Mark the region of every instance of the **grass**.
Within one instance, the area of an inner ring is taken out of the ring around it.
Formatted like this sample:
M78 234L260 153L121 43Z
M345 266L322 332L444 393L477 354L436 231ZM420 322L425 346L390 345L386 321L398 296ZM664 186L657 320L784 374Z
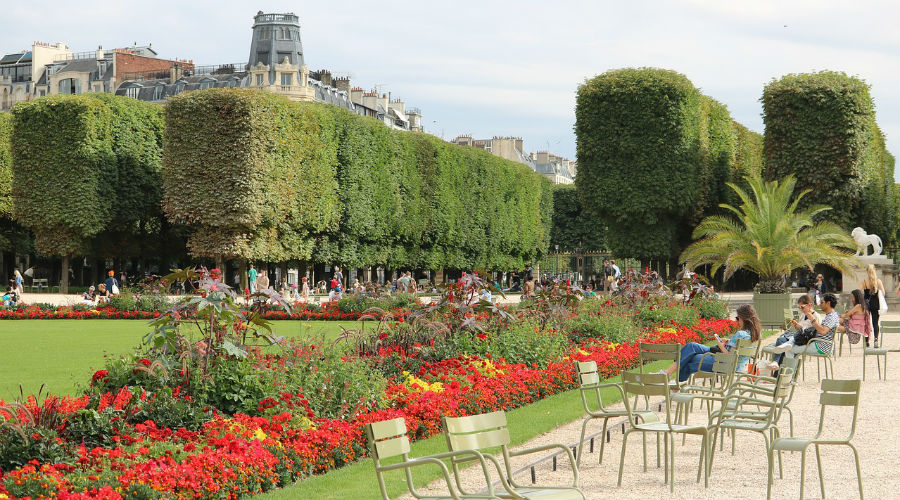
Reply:
M94 371L102 367L104 356L123 354L134 350L140 344L142 337L151 330L143 320L10 320L0 322L0 399L13 400L20 396L20 384L25 395L37 393L43 384L45 392L60 395L77 393L79 388L86 385ZM359 328L360 322L354 321L273 321L274 333L281 336L323 339L327 342L336 339L341 332L341 328Z
M258 500L291 500L301 498L314 498L318 500L339 499L377 500L381 499L371 459L365 459L353 464L296 482L292 485L254 497ZM539 435L583 417L584 413L579 390L573 390L558 394L526 406L507 412L508 425L512 446L524 443ZM447 451L446 443L442 434L412 443L410 456L414 458ZM405 482L402 471L393 471L385 475L388 495L393 498L406 492ZM412 468L415 486L421 487L442 476L436 466ZM606 389L601 392L605 403L611 404L620 401L618 390ZM666 367L669 362L661 361L646 365L645 371L654 371ZM523 465L543 455L537 454L530 457L522 457L516 464ZM579 437L574 434L569 442L561 443L567 445L571 444ZM595 428L589 426L589 431L599 431L599 425Z

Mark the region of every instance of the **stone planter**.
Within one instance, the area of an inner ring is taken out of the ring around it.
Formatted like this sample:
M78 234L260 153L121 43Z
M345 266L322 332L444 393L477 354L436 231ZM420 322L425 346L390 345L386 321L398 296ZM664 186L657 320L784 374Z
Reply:
M753 305L761 321L762 327L776 327L781 328L785 322L784 313L784 309L791 307L791 293L777 294L766 294L754 293L753 298Z

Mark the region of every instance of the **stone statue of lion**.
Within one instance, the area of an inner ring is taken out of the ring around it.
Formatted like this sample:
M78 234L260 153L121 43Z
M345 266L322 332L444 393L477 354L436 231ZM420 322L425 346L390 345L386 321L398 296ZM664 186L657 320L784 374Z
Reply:
M856 227L850 232L857 245L857 251L856 256L870 256L867 253L869 244L873 247L873 252L871 256L881 255L883 248L882 241L880 237L874 234L867 234L865 230L860 227Z

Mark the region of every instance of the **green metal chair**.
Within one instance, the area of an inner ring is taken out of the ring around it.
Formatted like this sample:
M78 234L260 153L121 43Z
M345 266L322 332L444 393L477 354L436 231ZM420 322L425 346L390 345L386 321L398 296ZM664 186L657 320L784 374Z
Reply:
M709 356L713 357L713 364L710 371L700 370L694 373L686 385L682 387L679 393L671 395L672 402L676 403L675 421L683 425L688 425L688 416L694 401L700 401L706 403L707 409L707 417L712 411L712 403L721 402L728 390L734 379L738 355L736 350L726 353L707 353L701 356L701 368L704 360Z
M789 423L790 435L793 435L794 431L793 414L790 405L797 386L797 378L800 373L799 369L801 361L800 358L795 357L793 358L785 358L778 369L790 369L792 373L789 392L783 402L776 417L775 423L778 424L784 411L787 411L789 418ZM746 374L737 374L735 384L753 384L754 386L763 390L773 390L777 381L777 377L770 377ZM738 414L744 417L753 417L754 413L743 409ZM766 417L758 412L756 414L757 418L764 418ZM734 440L732 443L732 455L734 452ZM731 404L725 406L730 409Z
M866 377L866 361L867 357L875 357L877 365L879 380L886 380L887 376L887 354L893 352L900 352L900 348L890 349L884 347L884 342L885 334L890 333L900 333L900 321L880 321L879 334L879 338L877 343L873 343L874 347L864 347L863 358L863 381ZM884 375L882 378L882 370L881 359L884 358Z
M716 439L727 430L732 433L732 454L734 454L734 437L739 430L761 433L765 441L765 449L769 450L770 440L774 441L779 435L777 424L788 397L792 394L795 372L791 367L781 366L778 377L774 379L774 384L769 386L757 383L763 381L758 379L751 382L739 380L732 386L723 402L722 407L710 419L709 424L712 428L715 419L715 429L712 433L709 462L711 468L714 460ZM779 453L779 473L782 474L781 457Z
M404 418L395 419L367 424L365 428L369 452L373 460L377 479L383 500L389 500L383 474L389 471L404 470L408 490L415 498L440 500L447 499L459 500L464 499L498 499L494 492L485 458L478 451L464 450L416 458L409 458L410 445ZM465 494L458 491L459 478L454 483L443 459L466 457L480 462L485 478L487 494ZM440 469L449 492L449 496L428 496L419 494L414 487L411 468L424 465L435 466ZM381 461L400 456L400 461L394 464L384 465Z
M676 373L680 372L680 356L682 345L677 343L660 344L639 342L639 360L640 358L639 372L643 374L643 369L645 364L652 361L669 361L675 363L676 367ZM676 379L669 382L673 386L682 385Z
M698 483L703 473L705 487L708 487L708 463L707 459L709 438L707 426L690 426L678 424L673 422L670 393L670 383L666 374L645 374L626 371L622 373L623 381L622 386L626 396L632 395L647 398L660 396L664 397L665 413L666 417L665 421L642 423L635 423L624 433L619 467L618 486L621 486L627 442L628 436L633 432L645 433L650 432L663 434L665 441L665 480L670 484L670 491L674 492L674 469L675 463L674 440L674 434L678 433L682 434L701 435L702 439L697 476ZM633 422L637 417L628 399L624 399L628 413Z
M849 447L853 451L858 481L860 500L864 498L858 450L851 442L855 433L860 397L861 380L843 380L823 379L822 384L822 392L820 396L820 403L821 409L818 430L814 437L808 438L789 437L785 438L776 438L768 449L769 459L767 490L767 499L771 499L773 483L773 453L784 451L801 452L800 489L800 499L803 499L804 493L806 453L809 446L814 446L815 450L822 498L826 498L823 470L821 460L820 447L833 445ZM825 426L826 407L853 407L849 435L843 439L834 439L822 437Z
M625 396L620 384L612 383L601 384L596 361L591 361L575 363L580 383L580 392L584 410L587 415L583 422L576 457L578 468L584 453L584 443L587 425L591 421L597 419L603 419L603 427L601 433L599 456L599 463L603 463L603 456L609 418L622 418L629 415L628 410L611 410L605 407L602 399L601 390L607 388L616 388L624 401ZM641 422L655 422L659 420L658 415L654 412L648 410L633 412ZM644 451L644 464L646 469L646 445ZM659 456L659 446L657 446L657 456Z
M817 363L817 380L822 380L821 373L821 362L824 362L825 368L825 378L834 377L833 363L835 347L835 340L826 340L822 338L813 338L807 345L805 350L796 356L803 358L801 360L802 365L801 367L803 379L805 381L805 370L807 358L815 358ZM833 327L830 332L835 335L836 327Z
M517 451L509 450L510 439L505 412L497 411L489 413L462 417L443 417L442 421L448 448L453 452L472 450L478 451L490 448L499 447L504 462L505 470L494 455L482 452L483 457L494 464L500 477L500 481L506 493L499 493L500 498L520 498L558 500L571 499L586 499L578 486L579 480L578 468L570 448L562 444L550 444ZM564 451L572 467L573 479L571 486L543 486L537 485L527 486L516 483L513 475L512 458L545 451L557 449ZM474 457L451 457L452 468L457 478L459 477L459 465L474 460ZM462 491L462 487L458 484L458 488Z

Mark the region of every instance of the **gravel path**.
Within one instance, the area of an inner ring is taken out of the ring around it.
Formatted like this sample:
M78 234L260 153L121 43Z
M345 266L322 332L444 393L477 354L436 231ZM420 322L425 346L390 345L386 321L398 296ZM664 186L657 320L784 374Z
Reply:
M642 472L640 434L634 433L629 437L622 488L617 487L618 461L622 443L621 425L613 430L610 443L606 445L603 464L598 464L599 441L595 443L595 453L585 455L580 469L581 487L589 499L654 499L658 498L711 499L727 498L742 499L765 498L767 466L764 443L760 435L750 432L738 432L736 453L732 456L728 441L724 452L717 452L708 490L695 482L701 438L689 436L685 445L676 440L675 492L671 495L663 480L663 470L655 468L655 438L648 436L648 471ZM867 499L900 498L900 355L889 354L887 381L878 380L873 357L867 360L868 374L863 386L857 429L853 442L860 452L864 492ZM822 447L822 454L827 498L859 498L852 453L847 447ZM795 436L811 436L815 433L820 413L819 388L814 364L810 363L806 370L806 381L801 379L791 404L795 419ZM794 498L799 496L800 453L783 455L785 479L779 480L776 474L773 498ZM578 439L581 423L580 419L537 437L518 449L550 443L572 444ZM862 342L849 354L845 344L843 356L835 359L836 378L857 379L862 377ZM562 484L572 479L566 458L560 457L558 470L553 472L549 461L536 467L537 483ZM807 460L805 498L821 498L813 449L809 449ZM849 432L849 413L834 412L827 420L830 436ZM463 472L463 482L475 489L482 489L484 481L480 471L469 468ZM690 421L696 423L705 420L705 412L696 405ZM900 337L892 333L884 346L891 348L900 347ZM444 490L439 480L421 491L433 494ZM780 425L782 437L789 434L786 414ZM602 422L594 420L587 432L599 432ZM517 477L520 483L530 484L529 472ZM519 467L541 455L520 459L514 466ZM773 335L765 343L774 341Z

